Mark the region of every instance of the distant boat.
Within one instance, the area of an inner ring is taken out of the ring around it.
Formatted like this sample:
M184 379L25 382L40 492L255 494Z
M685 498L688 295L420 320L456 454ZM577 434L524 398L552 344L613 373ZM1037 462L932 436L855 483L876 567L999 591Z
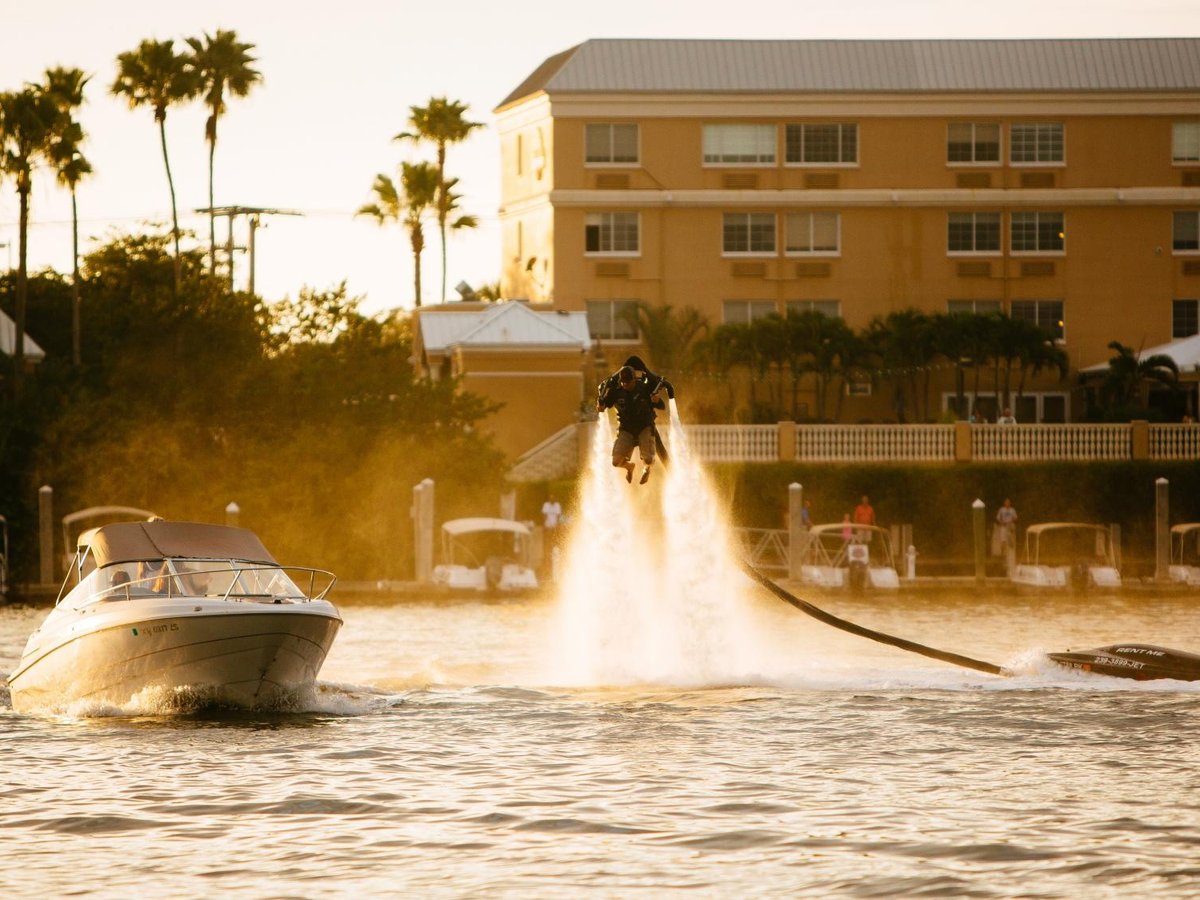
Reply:
M854 588L899 589L899 578L892 551L890 533L881 526L840 523L813 525L805 534L807 542L802 558L801 571L801 583L828 588Z
M474 517L446 521L442 527L442 563L435 567L432 574L434 584L454 591L516 593L534 591L539 585L537 575L529 565L532 536L530 528L522 523L506 519Z
M1024 554L1021 563L1014 567L1011 579L1014 584L1038 588L1096 587L1119 588L1123 582L1117 565L1112 529L1108 526L1084 523L1053 522L1031 525L1026 529Z
M1186 584L1190 586L1200 586L1200 523L1185 523L1175 525L1170 529L1171 551L1169 570L1170 581Z
M223 526L158 520L110 524L86 531L77 540L76 551L54 609L30 637L16 669L8 680L13 708L20 713L89 700L120 706L147 689L163 689L167 701L177 694L207 704L249 707L273 706L312 684L343 621L326 596L336 578L323 570L280 566L251 531Z

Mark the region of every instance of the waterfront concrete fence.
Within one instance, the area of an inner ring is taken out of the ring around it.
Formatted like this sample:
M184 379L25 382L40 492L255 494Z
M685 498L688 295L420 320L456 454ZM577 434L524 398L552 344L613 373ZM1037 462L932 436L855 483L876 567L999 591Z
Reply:
M691 454L704 462L807 462L876 464L897 463L1013 463L1057 461L1200 460L1200 424L1104 423L1024 424L1001 425L960 422L948 424L800 424L786 421L773 424L735 425L684 425ZM585 422L567 426L522 456L509 474L514 481L529 481L569 477L581 468L595 423Z

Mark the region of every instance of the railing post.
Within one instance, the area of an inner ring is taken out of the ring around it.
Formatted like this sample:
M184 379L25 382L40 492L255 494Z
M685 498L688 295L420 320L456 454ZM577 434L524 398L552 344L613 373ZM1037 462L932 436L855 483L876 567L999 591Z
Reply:
M1155 509L1156 513L1155 522L1155 538L1156 556L1155 579L1156 583L1169 581L1170 551L1169 508L1169 482L1166 478L1160 477L1155 481Z
M777 441L778 451L778 460L782 462L791 462L796 460L796 423L791 421L781 421L777 423L778 435Z
M39 529L40 583L44 585L52 584L56 581L54 559L53 495L53 487L44 484L38 491ZM64 548L64 553L70 552L75 548Z
M972 514L974 538L974 561L976 582L982 584L985 579L985 503L980 499L976 499L972 505Z
M427 478L413 487L413 502L411 513L414 525L414 570L415 580L419 583L427 583L431 580L433 562L434 481Z
M230 527L237 527L239 523L240 509L239 505L235 502L231 501L225 508L225 524Z
M970 462L972 458L972 439L970 422L958 421L954 423L955 447L955 462Z
M1150 458L1149 423L1145 420L1136 420L1131 423L1131 456L1133 460L1146 460Z
M798 483L791 483L788 489L788 507L789 511L788 520L789 537L788 554L788 577L792 580L800 580L802 563L807 546L808 534L803 525L803 487Z

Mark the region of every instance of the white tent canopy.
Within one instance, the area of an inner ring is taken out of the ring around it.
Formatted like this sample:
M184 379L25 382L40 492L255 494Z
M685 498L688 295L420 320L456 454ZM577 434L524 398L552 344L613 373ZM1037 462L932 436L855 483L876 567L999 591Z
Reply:
M15 322L4 312L0 310L0 353L10 357L15 354L16 330ZM23 352L25 358L36 362L44 359L45 354L41 347L26 333L24 337Z
M1200 333L1165 344L1138 350L1137 355L1142 358L1160 354L1168 356L1175 361L1182 378L1188 375L1200 376ZM1098 374L1107 372L1110 364L1106 361L1081 369L1082 374Z

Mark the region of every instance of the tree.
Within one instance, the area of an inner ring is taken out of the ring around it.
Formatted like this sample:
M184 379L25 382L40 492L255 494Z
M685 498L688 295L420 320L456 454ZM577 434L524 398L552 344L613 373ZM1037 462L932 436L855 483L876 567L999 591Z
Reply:
M45 71L45 89L56 105L58 117L53 130L50 158L56 172L58 183L70 191L72 215L72 364L78 368L82 361L80 315L80 290L77 188L81 180L93 171L90 163L83 155L80 148L86 136L81 125L74 119L74 113L83 106L84 88L90 78L80 70L58 67Z
M0 94L0 170L14 177L19 200L19 256L15 316L13 395L20 394L24 365L24 349L28 288L27 252L29 205L33 170L36 163L48 161L58 112L55 102L41 85L28 85L22 90Z
M446 291L447 250L446 245L447 220L452 209L449 193L451 185L444 176L447 145L464 141L475 128L483 127L482 123L467 121L465 117L468 106L458 101L451 101L444 97L432 97L424 107L410 106L409 126L411 130L396 135L392 140L403 141L424 141L434 144L436 148L436 171L437 185L436 208L441 244L442 275L441 300L445 301Z
M652 364L656 371L673 375L685 370L690 363L694 344L708 329L708 323L701 313L693 307L687 307L677 310L668 304L652 306L638 302L630 311Z
M372 188L376 200L361 207L356 214L375 218L380 226L393 222L403 225L408 232L414 260L414 276L415 306L421 306L421 255L425 246L424 219L429 210L435 208L438 191L438 177L436 168L432 164L403 162L401 166L400 187L389 177L382 174L377 175Z
M897 421L907 422L909 409L918 420L929 418L928 397L932 363L938 352L946 352L939 346L935 319L912 308L889 313L886 317L873 320L869 327L866 339L881 369L891 376L894 406Z
M1145 392L1150 383L1157 383L1173 389L1178 386L1179 374L1178 366L1173 358L1165 354L1154 354L1144 357L1130 347L1114 340L1106 346L1117 354L1109 360L1109 368L1102 386L1112 412L1120 412L1136 405L1145 406Z
M193 51L185 60L185 66L195 80L197 89L209 111L205 129L205 136L209 151L208 167L209 233L210 240L209 257L210 274L215 274L214 162L219 119L226 112L225 97L229 96L243 98L262 80L262 74L251 66L257 59L249 54L255 45L238 41L236 32L218 29L214 36L205 32L202 39L192 37L185 40Z
M785 321L789 354L795 376L806 373L812 375L815 382L816 419L826 421L826 403L831 387L846 383L852 370L858 363L863 351L863 343L841 318L828 316L816 311L789 314ZM838 390L834 419L840 418L845 391ZM794 394L792 416L796 415Z
M174 251L175 289L178 293L181 275L180 238L175 190L168 154L165 124L168 108L196 97L199 88L195 73L188 64L185 55L175 53L173 41L144 40L136 50L120 53L117 58L118 74L110 89L112 95L126 97L130 107L150 106L159 127L161 146L170 194Z

